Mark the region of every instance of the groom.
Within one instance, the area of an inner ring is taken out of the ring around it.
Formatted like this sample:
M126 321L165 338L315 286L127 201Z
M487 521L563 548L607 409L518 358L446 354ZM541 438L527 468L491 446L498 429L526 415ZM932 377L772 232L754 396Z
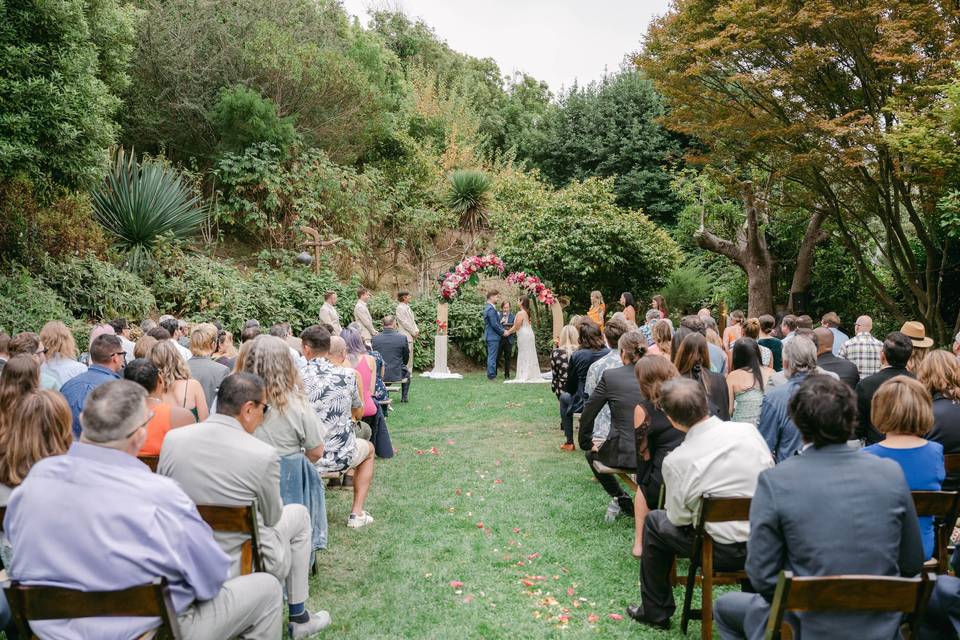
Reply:
M499 300L499 292L491 289L486 296L487 303L484 313L484 335L487 347L487 376L489 380L496 380L497 364L501 346L501 342L504 330L497 307Z

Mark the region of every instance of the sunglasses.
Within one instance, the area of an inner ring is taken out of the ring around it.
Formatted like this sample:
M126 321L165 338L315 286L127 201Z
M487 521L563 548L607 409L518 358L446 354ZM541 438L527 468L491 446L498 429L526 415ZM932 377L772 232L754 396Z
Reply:
M257 401L251 401L258 406L262 407L264 416L267 414L270 408L270 405L266 403Z

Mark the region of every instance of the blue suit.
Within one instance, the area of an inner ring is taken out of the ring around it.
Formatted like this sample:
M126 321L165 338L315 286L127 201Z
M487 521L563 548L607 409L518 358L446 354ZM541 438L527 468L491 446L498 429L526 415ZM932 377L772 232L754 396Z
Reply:
M498 357L500 350L500 345L504 330L499 314L494 305L488 302L484 312L484 336L487 346L487 377L492 380L496 378Z

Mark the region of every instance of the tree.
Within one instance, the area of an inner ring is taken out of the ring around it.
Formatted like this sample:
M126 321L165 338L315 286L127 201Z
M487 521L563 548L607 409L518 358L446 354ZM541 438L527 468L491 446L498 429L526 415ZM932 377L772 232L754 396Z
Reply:
M671 104L666 120L673 129L696 137L706 146L708 159L718 166L728 162L761 170L798 185L796 202L812 217L818 213L830 219L864 279L888 313L900 321L915 313L940 340L946 338L941 282L958 274L948 259L946 240L929 214L942 194L923 185L923 170L908 162L884 136L899 125L895 103L919 112L937 98L937 88L956 76L960 24L955 3L899 0L813 0L801 3L785 0L762 0L746 3L733 0L687 0L650 26L644 50L636 58ZM883 260L907 305L903 306L872 266L876 256Z
M680 159L681 148L678 137L669 133L657 121L665 112L664 104L651 82L637 72L627 70L582 88L576 85L560 98L559 105L544 114L529 160L555 185L560 187L573 180L584 180L593 176L614 178L614 192L620 206L642 210L657 221L673 221L679 206L671 191L669 166Z
M0 102L3 114L0 118L0 179L23 173L38 181L52 180L56 184L72 189L91 186L102 176L107 160L106 150L115 140L118 129L113 117L119 105L118 94L127 83L126 67L133 35L134 10L113 0L65 0L58 2L0 1Z

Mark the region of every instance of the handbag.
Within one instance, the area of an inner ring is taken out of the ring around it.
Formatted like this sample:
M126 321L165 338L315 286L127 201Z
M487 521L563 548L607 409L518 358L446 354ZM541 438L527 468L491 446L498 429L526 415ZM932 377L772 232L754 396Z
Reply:
M368 424L361 420L356 420L352 422L353 431L356 437L365 440L370 441L372 437L372 429Z

